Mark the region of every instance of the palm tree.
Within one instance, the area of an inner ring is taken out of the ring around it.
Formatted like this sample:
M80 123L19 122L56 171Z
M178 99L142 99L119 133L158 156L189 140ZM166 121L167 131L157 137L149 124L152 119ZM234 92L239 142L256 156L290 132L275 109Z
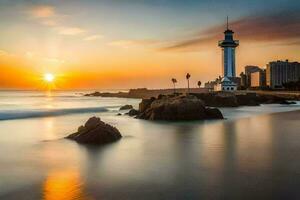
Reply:
M200 82L202 81L198 81L197 86L198 84L199 89L202 83Z
M174 78L171 79L171 80L174 86L174 95L176 93L176 89L175 85L177 82L178 81Z
M186 77L188 84L188 95L190 91L189 84L189 78L192 76L188 73L187 72Z

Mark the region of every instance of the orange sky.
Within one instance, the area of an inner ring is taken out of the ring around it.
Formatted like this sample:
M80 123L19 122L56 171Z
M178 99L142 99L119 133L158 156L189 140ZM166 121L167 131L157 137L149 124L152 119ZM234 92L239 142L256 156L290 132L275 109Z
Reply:
M28 5L11 5L4 7L0 5L1 17L5 16L11 21L0 23L1 30L0 49L0 89L43 89L48 86L42 78L45 73L53 73L56 77L54 83L56 89L122 89L142 87L155 88L164 88L171 87L171 78L177 78L179 87L185 87L185 75L188 71L192 76L190 81L196 86L198 79L204 83L221 75L221 50L217 45L218 40L222 39L222 33L224 25L222 18L209 25L201 26L204 22L196 21L193 16L184 16L192 18L194 22L188 26L179 21L168 21L168 11L163 12L161 17L164 28L156 30L155 26L160 26L159 22L148 22L146 18L138 22L150 23L146 27L128 19L122 23L113 19L101 20L85 18L81 11L77 14L70 12L70 5ZM266 17L257 19L236 16L232 21L232 29L236 32L235 38L240 40L240 45L237 50L237 75L241 72L245 65L257 65L263 67L270 61L289 59L293 61L299 60L300 45L297 34L290 34L280 33L275 35L271 32L278 32L275 26ZM257 21L264 21L271 26L266 30L264 25L257 24ZM16 9L16 15L12 16L5 10ZM258 30L258 35L254 36L255 32L248 31L247 27ZM289 30L294 26L299 27L299 23L289 23ZM169 23L176 26L170 29L166 27ZM210 15L206 17L204 21L208 21ZM152 13L150 9L145 11Z

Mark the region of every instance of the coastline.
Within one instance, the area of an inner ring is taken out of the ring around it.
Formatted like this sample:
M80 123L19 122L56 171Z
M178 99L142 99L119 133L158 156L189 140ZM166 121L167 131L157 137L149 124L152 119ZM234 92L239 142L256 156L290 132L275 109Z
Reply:
M85 96L94 97L109 97L130 98L140 98L138 99L156 97L156 98L160 95L170 95L174 94L174 89L152 89L142 88L138 88L136 89L131 89L127 92L100 92L96 91L91 93L87 93L83 95ZM254 95L252 94L263 96L269 96L281 98L289 100L300 100L300 92L286 91L268 91L242 90L238 90L234 92L230 92L231 94L238 95ZM205 88L190 88L190 94L209 94L222 93L220 92L212 92ZM175 90L177 94L185 94L187 93L187 89L185 88L179 88Z

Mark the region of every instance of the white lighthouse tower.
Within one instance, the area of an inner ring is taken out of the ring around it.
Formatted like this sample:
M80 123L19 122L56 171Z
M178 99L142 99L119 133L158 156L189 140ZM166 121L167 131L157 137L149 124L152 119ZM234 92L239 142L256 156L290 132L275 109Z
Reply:
M235 48L240 45L238 40L234 40L233 37L234 32L228 28L228 16L227 18L227 26L225 32L224 31L225 39L220 41L219 41L218 45L222 48L223 68L222 66L223 74L223 80L221 81L220 90L237 90L237 86L235 82L234 84L234 79L236 76L235 55Z
M224 33L226 39L219 41L219 45L222 49L223 53L223 76L229 78L234 77L236 76L235 59L235 48L240 45L238 40L234 40L233 37L234 32L228 28L228 16L227 19L227 28Z

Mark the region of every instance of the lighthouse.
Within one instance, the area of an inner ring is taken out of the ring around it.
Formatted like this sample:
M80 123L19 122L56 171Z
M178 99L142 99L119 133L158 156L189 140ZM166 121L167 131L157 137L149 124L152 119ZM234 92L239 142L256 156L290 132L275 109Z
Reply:
M239 42L238 40L234 40L233 36L234 32L228 28L228 16L227 18L227 24L226 29L224 33L225 36L224 40L219 41L218 45L222 48L222 69L223 73L222 75L223 77L219 79L214 87L214 90L219 91L233 91L237 90L236 72L235 59L235 48L239 46Z
M227 26L225 32L224 31L225 39L220 41L219 42L218 46L222 48L223 68L222 66L223 72L223 77L231 78L236 77L235 55L235 48L240 45L238 40L234 40L233 37L234 32L228 28L228 16L227 18Z

